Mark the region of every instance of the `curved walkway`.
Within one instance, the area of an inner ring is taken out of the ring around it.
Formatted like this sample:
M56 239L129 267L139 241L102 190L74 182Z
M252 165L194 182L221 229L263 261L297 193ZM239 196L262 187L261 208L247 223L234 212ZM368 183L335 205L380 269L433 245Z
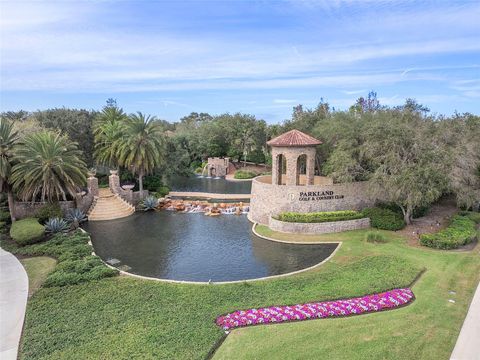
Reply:
M450 359L453 360L480 360L480 345L479 341L480 337L480 283L477 288L462 327L454 349Z
M0 343L0 358L3 360L17 359L17 353L23 325L28 294L28 277L25 270L16 257L0 248Z

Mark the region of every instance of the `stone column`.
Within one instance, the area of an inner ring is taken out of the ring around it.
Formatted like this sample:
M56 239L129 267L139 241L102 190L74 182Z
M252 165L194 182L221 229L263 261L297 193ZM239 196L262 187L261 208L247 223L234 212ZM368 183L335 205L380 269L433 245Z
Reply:
M110 171L111 175L109 177L109 186L112 193L118 193L118 189L120 188L120 180L117 171Z
M279 180L279 172L278 155L276 150L274 149L276 148L272 148L272 185L277 185Z
M96 177L92 176L87 178L87 186L89 193L90 193L94 196L98 196L99 194L98 180Z
M287 162L286 177L286 185L296 185L297 173L297 155L294 153L288 153L286 157Z
M306 174L306 185L314 185L314 180L315 160L315 152L312 153L314 154L309 154L307 155Z

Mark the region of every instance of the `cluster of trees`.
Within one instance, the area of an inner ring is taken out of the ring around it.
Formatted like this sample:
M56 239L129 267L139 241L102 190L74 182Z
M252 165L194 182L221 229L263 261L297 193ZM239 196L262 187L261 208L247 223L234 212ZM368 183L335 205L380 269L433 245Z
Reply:
M414 209L427 206L444 194L451 193L455 195L459 205L468 208L479 208L480 202L480 117L469 114L456 114L450 117L431 115L427 108L408 98L403 106L386 107L381 105L373 91L365 98L359 98L347 111L337 111L323 100L314 109L304 109L301 104L293 108L292 117L280 124L269 125L263 120L241 113L213 116L206 113L192 113L174 124L141 113L126 115L111 98L101 112L61 108L29 113L23 111L3 113L2 118L13 122L14 132L21 138L35 133L44 134L61 131L59 138L70 140L78 144L79 157L84 160L83 168L100 164L114 168L118 167L137 176L142 189L142 178L148 173L156 173L166 181L174 175L188 175L209 156L228 156L236 160L268 164L271 160L266 142L271 138L294 128L312 135L324 142L317 147L316 173L332 177L337 182L361 181L368 180L372 182L371 191L384 201L397 204L402 210L406 221L410 222ZM2 150L2 158L10 158L9 154ZM4 181L2 187L14 185ZM33 196L34 192L24 193Z
M82 158L82 153L78 148L67 136L53 130L42 130L22 135L14 129L14 123L2 117L0 121L0 190L8 194L8 200L11 217L15 221L13 207L14 193L23 200L66 200L68 196L74 196L80 185L85 183L86 166Z
M429 109L408 98L404 105L392 108L382 107L376 99L376 94L371 93L367 99L360 98L348 111L333 111L323 100L315 109L305 110L300 107L295 108L291 119L278 128L279 133L294 128L304 131L322 140L323 144L318 147L317 156L317 172L332 177L337 182L344 182L370 180L372 193L385 202L394 203L402 210L406 222L410 224L414 209L428 206L444 194L454 194L460 207L479 209L480 203L480 132L480 117L469 114L456 114L451 117L429 115Z

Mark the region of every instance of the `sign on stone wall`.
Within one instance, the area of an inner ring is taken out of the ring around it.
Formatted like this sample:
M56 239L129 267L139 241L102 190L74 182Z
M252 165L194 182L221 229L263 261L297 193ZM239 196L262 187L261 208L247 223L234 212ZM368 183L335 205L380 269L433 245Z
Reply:
M339 194L335 194L334 191L329 190L326 190L322 191L316 191L300 192L299 197L299 201L315 201L330 200L334 200L343 199L345 195Z

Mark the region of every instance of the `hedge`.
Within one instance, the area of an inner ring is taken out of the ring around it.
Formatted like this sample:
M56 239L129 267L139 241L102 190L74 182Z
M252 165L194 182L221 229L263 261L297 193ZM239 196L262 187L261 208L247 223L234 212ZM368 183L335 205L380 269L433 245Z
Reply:
M363 218L364 214L360 212L352 210L347 210L343 211L321 212L304 213L286 212L279 214L277 218L278 220L286 222L307 223L317 223L339 221L351 220Z
M465 215L457 215L453 217L448 227L434 234L422 234L420 237L420 242L422 245L434 248L447 250L450 249L454 249L469 243L476 238L477 234L475 217L467 214Z
M90 239L88 234L78 231L67 234L57 234L50 239L42 243L16 248L9 248L8 250L18 255L39 256L50 256L57 259L58 263L54 271L49 274L43 286L48 287L72 285L117 275L118 271L108 267L103 263L99 257L92 255L92 247L88 243Z
M235 172L234 177L236 179L250 179L255 177L258 175L254 172L242 170L239 170Z
M363 210L362 212L364 216L370 218L370 223L372 227L384 230L389 230L394 231L399 230L405 227L405 222L402 215L396 212L386 208L374 207L376 208L368 208Z
M44 226L41 225L36 218L27 218L25 219L16 221L11 225L10 232L10 237L18 244L22 246L38 242L43 239L44 233Z

